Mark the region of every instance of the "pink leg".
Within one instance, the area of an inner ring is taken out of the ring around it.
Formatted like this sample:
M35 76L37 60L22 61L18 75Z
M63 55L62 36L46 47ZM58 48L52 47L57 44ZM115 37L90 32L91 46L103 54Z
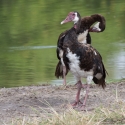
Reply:
M63 76L64 82L63 80L63 85L66 86L66 68L67 67L63 66Z
M82 105L82 103L79 98L80 98L80 93L82 86L81 80L80 82L79 80L76 84L78 89L76 96L75 102L71 105L74 107L78 105L79 105L80 102Z
M85 97L84 101L82 105L81 110L84 110L86 105L86 103L88 96L90 85L88 83L87 87Z
M82 84L82 88L85 89L87 88L88 84Z
M88 84L83 84L81 83L81 88L86 89L87 88ZM75 85L78 85L79 82L76 83ZM81 81L80 81L81 82Z

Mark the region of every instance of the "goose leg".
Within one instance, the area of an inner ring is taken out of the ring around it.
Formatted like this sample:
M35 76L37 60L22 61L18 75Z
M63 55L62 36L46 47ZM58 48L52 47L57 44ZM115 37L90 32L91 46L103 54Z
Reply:
M60 57L63 68L63 76L64 82L63 80L63 85L66 86L66 67L63 59L63 55L64 51L62 49L58 48L59 52L59 57Z
M88 83L85 96L81 109L82 110L86 109L85 108L88 96L90 85Z
M84 110L86 105L86 103L88 96L90 85L91 82L93 78L93 76L88 76L87 79L87 85L85 97L82 105L81 110Z
M81 88L86 89L87 88L87 84L83 84L81 83ZM76 83L75 86L77 85L78 88L78 84L79 82ZM80 81L81 82L81 81Z
M78 88L75 101L72 105L74 107L78 105L80 104L78 103L82 104L82 103L79 98L80 98L80 93L82 86L81 80L80 82L79 80L76 84L77 86L77 90Z
M66 86L66 67L64 63L63 58L61 58L61 62L63 66L63 76L64 82L63 80L63 85Z
M66 68L63 64L63 76L64 82L63 80L63 85L66 86Z

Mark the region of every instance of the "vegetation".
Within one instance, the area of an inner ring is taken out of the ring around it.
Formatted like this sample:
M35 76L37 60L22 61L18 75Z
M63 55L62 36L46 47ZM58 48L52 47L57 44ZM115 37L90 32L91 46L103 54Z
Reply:
M57 113L52 107L50 107L53 112L52 114L49 113L44 116L41 113L41 117L25 117L25 116L21 119L12 119L12 123L9 124L12 125L46 125L112 125L110 124L116 125L120 125L125 123L125 102L123 101L119 101L117 102L109 108L110 107L99 107L92 111L84 112L80 112L76 111L70 107L69 108L67 111L62 114Z
M21 86L23 85L36 84L40 83L49 79L54 79L54 73L55 67L57 60L55 52L55 48L49 49L31 49L27 47L36 46L48 46L52 45L56 46L58 35L63 31L72 26L71 23L61 26L60 27L60 22L67 14L69 11L78 10L82 16L85 16L97 13L99 13L106 17L106 28L105 32L98 35L98 40L96 34L91 34L93 42L92 43L95 48L100 52L103 57L105 65L108 65L107 59L110 53L111 54L119 52L121 48L116 46L113 46L112 43L121 41L124 42L124 33L125 29L124 24L125 14L124 16L125 8L125 4L124 0L120 0L120 2L116 0L105 0L93 1L95 0L74 1L68 0L70 1L62 0L64 1L53 0L49 1L43 0L13 0L9 1L1 0L0 3L0 79L1 83L0 86L3 87ZM18 47L15 49L12 47ZM113 74L112 72L108 74Z
M125 28L124 24L125 16L125 4L124 0L116 1L118 0L79 0L75 1L71 0L67 1L68 0L53 0L49 1L45 0L7 0L0 0L0 83L0 87L8 87L21 86L35 84L41 84L41 82L54 79L54 72L57 61L55 52L55 48L47 49L31 49L31 47L38 46L56 46L58 35L63 31L73 25L69 23L60 27L60 21L66 16L68 12L76 10L80 12L82 16L91 15L97 13L102 14L106 19L106 29L104 33L98 35L98 39L96 34L91 34L93 42L92 43L95 48L100 52L104 60L106 67L109 63L108 60L113 53L119 53L121 50L122 44L118 48L118 42L123 43L125 42L124 35ZM49 113L45 111L45 115L41 114L41 117L37 117L33 116L28 117L24 116L23 118L17 119L16 118L12 119L10 125L90 125L125 124L125 100L118 100L116 95L116 99L111 107L107 107L101 106L92 111L82 112L76 111L70 107L66 112L62 113L57 112L50 106L53 113ZM112 70L108 69L109 76L113 75ZM111 64L114 68L116 67L115 63L111 60ZM117 45L113 45L116 41ZM119 74L118 69L116 74ZM5 125L7 123L2 123Z

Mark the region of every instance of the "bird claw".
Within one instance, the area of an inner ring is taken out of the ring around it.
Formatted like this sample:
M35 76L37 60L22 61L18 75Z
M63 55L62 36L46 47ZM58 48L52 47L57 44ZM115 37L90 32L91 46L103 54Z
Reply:
M93 108L89 108L89 109L84 106L86 105L82 105L82 106L78 108L78 111L91 111L95 109Z
M71 104L73 108L77 108L78 111L86 111L85 106L84 104L83 106L83 104L79 99L78 103L76 100L73 104ZM82 105L80 105L81 103Z
M76 107L80 105L81 104L83 104L80 100L78 101L76 101L72 104L70 104L74 107Z
M85 105L83 105L80 107L80 111L87 111L85 109Z

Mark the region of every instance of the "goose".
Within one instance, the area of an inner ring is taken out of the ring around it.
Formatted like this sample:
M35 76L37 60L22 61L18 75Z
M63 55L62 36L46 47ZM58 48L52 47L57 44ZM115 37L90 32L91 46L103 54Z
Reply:
M94 15L83 17L81 20L81 22L79 31L77 32L77 36L78 42L84 43L84 44L88 43L86 44L91 44L91 37L89 33L90 32L98 32L96 33L103 32L105 29L106 25L106 21L104 17L102 15L98 14L92 14ZM62 48L63 44L63 41L65 36L68 31L67 29L66 31L60 34L58 40L57 44L57 58L59 59L59 63L58 61L56 68L55 75L58 79L60 77L64 78L64 79L63 83L65 87L66 85L66 76L64 76L68 73L69 69L67 69L67 68L63 62L62 59L63 61L63 51L60 49L58 49L59 48ZM62 20L61 24L65 23ZM95 24L93 23L98 22Z
M77 90L76 98L74 103L71 105L74 107L82 103L81 110L84 110L86 105L87 97L88 99L88 94L91 82L93 81L94 83L100 85L98 86L102 86L103 90L106 86L105 80L106 76L106 71L104 65L102 61L102 58L99 52L89 44L84 44L80 42L78 42L78 38L77 34L80 32L81 18L80 14L79 13L75 11L76 12L70 12L66 18L66 19L61 22L61 24L67 23L72 21L74 23L73 27L66 32L64 36L62 41L59 41L59 45L61 45L62 46L58 46L59 56L59 57L61 60L61 64L66 67L66 71L65 72L69 71L72 73L76 80ZM86 92L84 102L80 101L80 92L82 88L86 89ZM86 78L86 84L82 84L81 80L82 78Z

